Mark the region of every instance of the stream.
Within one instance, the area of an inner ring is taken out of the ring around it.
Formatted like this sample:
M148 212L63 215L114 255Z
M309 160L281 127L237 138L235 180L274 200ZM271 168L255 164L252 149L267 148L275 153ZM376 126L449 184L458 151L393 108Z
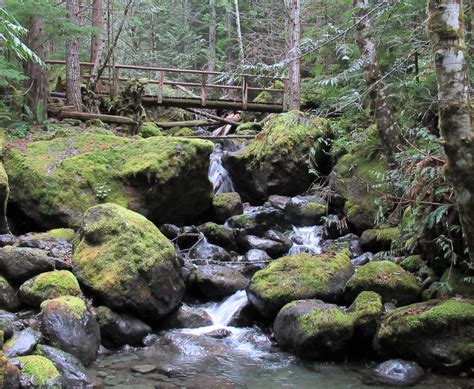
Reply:
M279 388L319 388L323 389L340 388L381 388L382 386L366 386L367 376L376 363L325 363L305 361L278 349L272 342L270 334L257 326L246 328L236 328L228 325L235 313L248 303L245 291L241 290L219 302L191 305L206 311L212 320L213 325L205 327L168 330L149 335L145 341L146 347L134 348L127 346L112 354L104 354L88 368L88 372L95 378L102 381L105 388L183 388L210 389L241 388L256 389ZM308 253L321 254L322 234L322 226L311 226L307 227L294 227L288 237L294 242L288 254ZM235 190L231 178L227 171L222 165L223 149L219 144L212 155L209 176L216 194ZM469 380L428 374L416 388L468 388L470 384Z

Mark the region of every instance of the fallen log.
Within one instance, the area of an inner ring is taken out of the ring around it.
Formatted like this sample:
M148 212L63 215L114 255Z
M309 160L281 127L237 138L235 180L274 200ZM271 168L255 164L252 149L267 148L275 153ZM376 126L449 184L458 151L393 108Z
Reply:
M155 122L155 124L159 127L166 129L174 128L177 127L181 128L188 127L200 127L219 126L220 124L221 123L215 120L193 120L191 121L169 122Z
M61 119L76 119L85 121L87 120L98 119L105 123L121 124L128 125L136 126L139 124L132 119L127 117L111 115L90 113L74 111L61 111L58 116Z
M220 122L226 124L237 126L241 125L243 123L238 122L225 118L223 118L213 114L205 112L190 108L185 108L186 111L209 118Z

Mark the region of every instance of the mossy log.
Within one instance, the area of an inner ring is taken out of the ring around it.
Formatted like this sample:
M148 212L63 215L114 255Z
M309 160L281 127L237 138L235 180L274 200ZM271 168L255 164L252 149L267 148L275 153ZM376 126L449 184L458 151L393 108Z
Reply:
M131 119L127 117L111 115L89 113L73 111L61 111L58 116L61 119L76 119L84 121L95 119L98 119L106 123L122 124L136 126L139 124Z

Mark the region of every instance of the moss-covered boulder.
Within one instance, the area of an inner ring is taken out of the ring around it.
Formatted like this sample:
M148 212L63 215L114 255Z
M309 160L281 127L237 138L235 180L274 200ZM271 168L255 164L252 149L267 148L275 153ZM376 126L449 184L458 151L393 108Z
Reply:
M449 293L453 296L459 295L460 296L469 298L474 299L474 285L467 280L473 277L465 274L458 268L450 268L445 271L440 280L440 282L448 284Z
M41 305L41 322L43 333L51 346L56 347L73 355L86 365L94 361L100 344L100 328L95 316L88 309L84 301L78 297L70 296L64 296L58 298L44 301Z
M231 174L238 192L244 195L245 200L262 200L273 194L290 195L296 195L306 190L314 180L314 176L309 173L309 150L322 139L328 138L330 134L329 122L320 118L312 118L296 111L275 116L267 122L265 129L247 146L241 150L227 155L224 159L224 164ZM324 173L328 166L328 155L322 151L316 153L315 158L318 167Z
M0 351L0 388L9 389L18 389L20 384L19 377L19 371L17 367L11 363L4 353Z
M219 225L215 223L209 222L197 227L199 232L203 233L209 243L220 246L228 250L236 250L236 234L234 230L230 228L223 225Z
M20 306L20 301L17 295L17 291L13 287L3 276L0 276L0 308L9 311L16 311Z
M377 293L369 291L364 291L359 294L349 309L348 312L352 314L354 321L355 338L372 339L380 322L383 312L383 308L382 297Z
M393 302L400 306L409 304L415 302L419 299L421 291L421 286L415 277L410 273L406 271L398 265L390 261L374 261L360 267L347 283L345 290L346 301L350 303L363 291L373 291L379 293L382 297L384 302Z
M10 200L37 223L46 228L55 228L59 226L78 227L83 213L90 207L106 201L118 204L139 212L158 224L169 222L181 223L193 219L205 212L210 207L212 188L207 176L209 157L214 145L210 142L201 140L188 140L166 137L154 137L147 139L135 139L116 136L105 130L99 132L91 130L68 136L33 142L25 146L12 148L5 160L5 166L10 178L11 193Z
M229 218L233 216L243 214L243 207L241 198L239 194L235 192L230 192L228 193L224 193L216 194L213 198L212 205L215 216L217 222L223 223Z
M377 174L385 174L387 170L386 163L381 159L374 157L370 159L368 150L370 146L365 142L360 142L350 150L349 153L340 158L333 170L330 177L330 184L337 194L345 200L344 210L350 223L361 233L367 229L373 228L377 210L376 200L381 196L375 189L373 185L378 184L377 178ZM368 140L376 136L376 128L368 128L366 136Z
M60 373L52 362L48 359L44 357L35 355L30 355L28 356L19 357L13 360L13 362L20 370L20 382L22 388L27 388L60 389L63 387Z
M117 205L109 203L90 208L84 215L80 231L80 239L73 256L73 269L80 282L95 294L108 306L119 311L131 312L145 320L158 320L178 306L184 294L184 283L181 277L180 268L173 245L163 235L155 225L141 215Z
M454 371L472 367L474 362L474 300L450 299L452 300L432 300L399 308L385 315L376 336L375 345L382 354L416 361L422 366L439 370Z
M421 256L419 255L412 255L407 257L400 262L400 266L407 271L411 272L412 273L416 273L421 269L424 264L424 262Z
M33 307L39 307L42 302L46 300L68 295L73 296L78 296L82 293L78 282L75 276L71 272L64 270L43 273L29 280L22 284L19 290L19 296L22 302Z
M385 228L369 229L364 231L361 236L360 240L360 244L363 250L375 253L382 251L387 251L391 250L393 242L400 237L400 229L396 227L389 228Z
M275 319L273 327L276 339L280 347L281 347L304 357L316 359L327 359L336 357L342 353L348 345L353 335L353 320L352 316L345 313L344 310L336 305L325 303L319 300L303 300L290 303L284 306L280 311Z
M288 256L277 259L266 268L257 272L253 277L247 291L249 300L261 314L269 318L274 318L277 313L285 304L297 300L316 298L329 302L337 302L341 297L346 283L353 273L353 267L348 256L344 253L335 254L329 253L319 255L301 254Z

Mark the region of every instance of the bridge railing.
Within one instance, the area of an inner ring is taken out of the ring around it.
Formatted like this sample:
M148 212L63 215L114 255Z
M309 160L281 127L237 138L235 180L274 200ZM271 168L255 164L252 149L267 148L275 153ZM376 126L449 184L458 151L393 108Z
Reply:
M231 101L240 105L243 110L247 110L250 103L254 105L259 103L251 101L253 95L266 91L272 98L272 102L266 102L261 104L279 106L281 110L286 111L288 107L288 101L289 87L288 78L283 77L260 76L249 74L232 74L233 79L238 82L238 85L216 83L229 77L227 73L203 70L165 68L159 67L117 64L108 68L108 75L100 77L103 82L109 81L109 93L113 96L118 95L121 82L129 81L132 77L124 77L122 72L134 73L141 72L140 78L147 78L147 83L157 85L158 89L153 97L159 105L164 105L166 99L173 96L166 96L167 90L165 86L177 87L192 93L193 99L200 99L200 107L206 107L211 100ZM91 62L80 62L81 79L86 80L90 75L90 71L95 64ZM52 65L66 65L64 60L49 60L45 63ZM271 83L271 87L263 87L258 84L262 82ZM143 73L154 73L152 77L144 77ZM217 98L212 96L215 91L222 94ZM180 75L189 80L184 81L177 79ZM277 80L283 88L274 86ZM225 93L232 97L222 98ZM199 94L193 94L197 89Z

